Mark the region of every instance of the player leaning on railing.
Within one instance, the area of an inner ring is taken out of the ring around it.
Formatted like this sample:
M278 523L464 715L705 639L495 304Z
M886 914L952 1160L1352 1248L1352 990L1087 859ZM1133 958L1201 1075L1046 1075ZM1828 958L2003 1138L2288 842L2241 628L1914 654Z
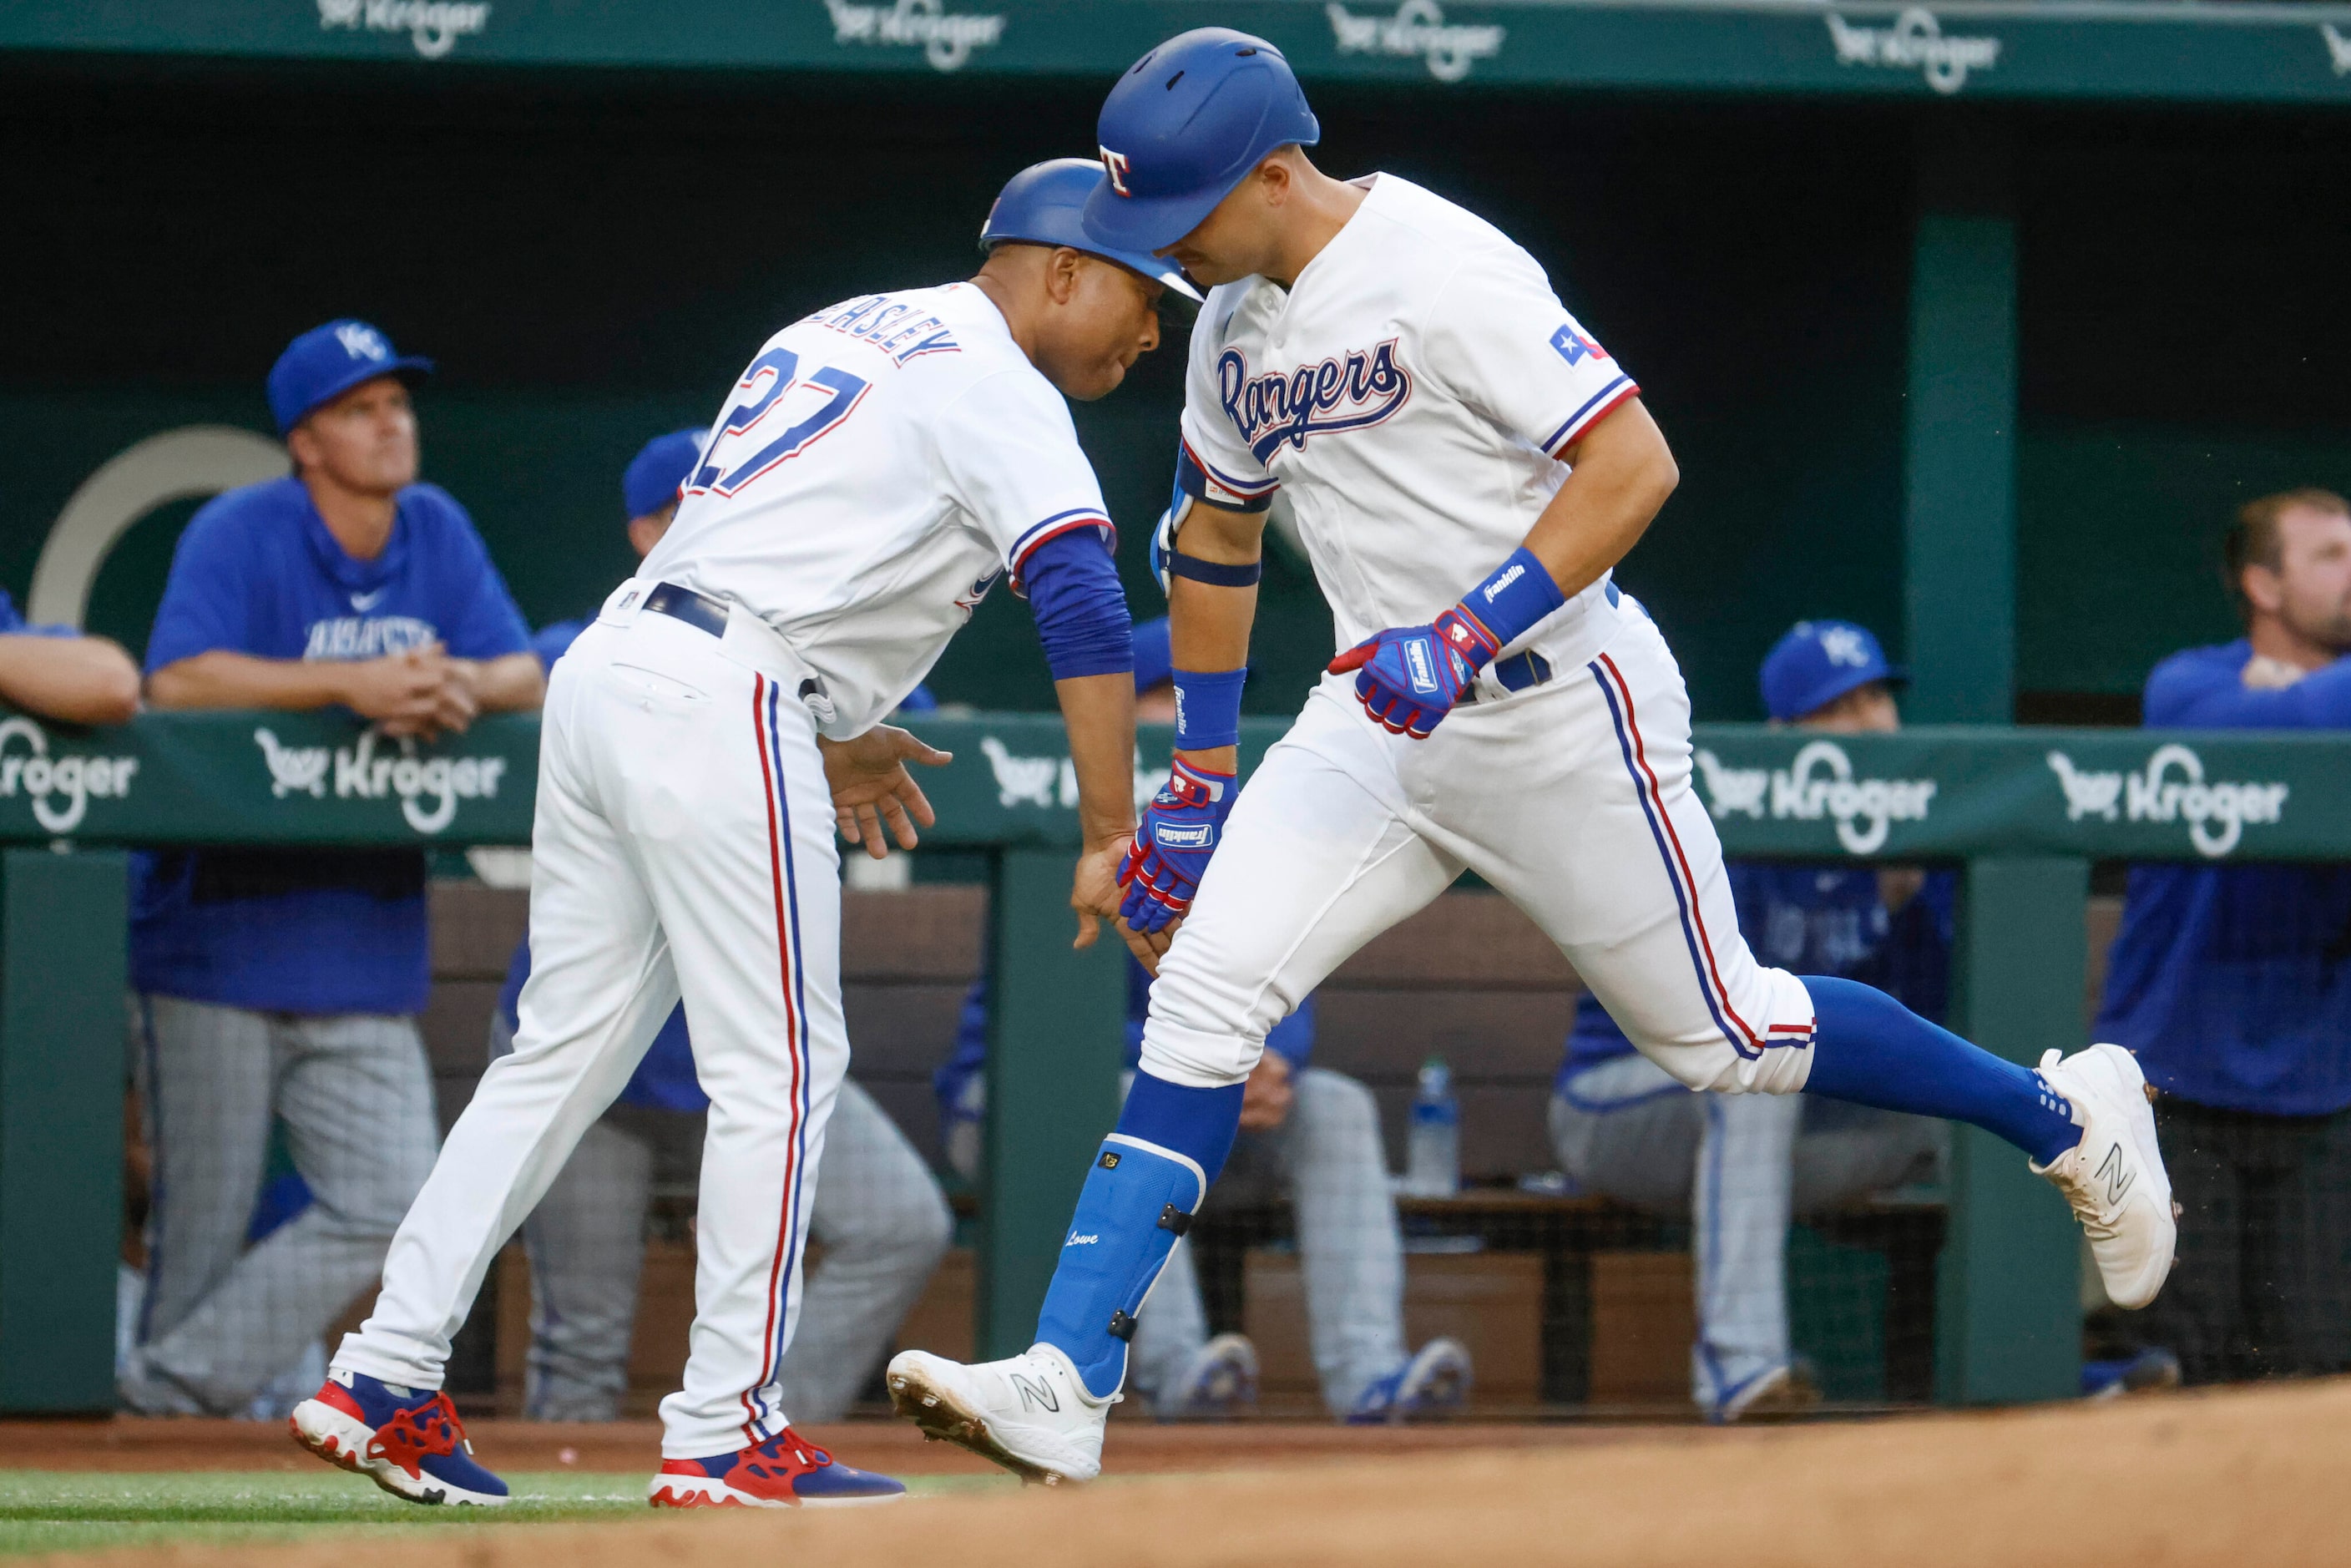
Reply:
M1677 484L1676 465L1628 376L1562 308L1536 262L1488 223L1394 174L1335 181L1305 158L1320 131L1285 60L1270 43L1226 29L1198 29L1144 56L1113 89L1098 123L1108 182L1088 204L1088 231L1103 243L1168 255L1213 288L1192 338L1176 501L1165 532L1180 706L1173 777L1148 809L1126 867L1126 917L1165 948L1134 1090L1089 1173L1030 1352L974 1367L908 1352L890 1365L893 1402L922 1426L1032 1479L1084 1480L1098 1473L1104 1417L1122 1384L1135 1313L1232 1145L1244 1082L1270 1027L1349 956L1472 869L1542 925L1642 1051L1691 1088L1825 1096L1977 1123L2022 1147L2081 1215L2111 1295L2132 1306L2152 1298L2171 1264L2174 1218L2142 1077L2127 1052L2103 1045L2031 1072L1967 1043L1863 985L1761 967L1741 938L1717 838L1689 780L1688 698L1656 627L1609 577ZM1235 790L1237 716L1268 499L1284 486L1346 648L1244 791Z
M1084 237L1078 214L1101 172L1070 159L1025 172L1008 185L984 232L990 257L972 281L858 298L809 315L772 337L741 376L685 485L672 527L551 672L534 827L530 977L520 996L513 1052L489 1067L392 1244L373 1314L335 1354L328 1382L293 1417L305 1445L416 1501L503 1502L505 1485L473 1460L441 1384L451 1343L492 1260L620 1089L682 997L708 1111L697 1221L696 1313L683 1388L663 1402L664 1461L648 1491L657 1507L869 1502L903 1493L897 1481L842 1466L793 1433L778 1376L802 1307L801 1260L827 1125L850 1056L840 988L840 895L834 823L853 841L930 816L903 762L946 758L878 721L909 694L987 590L1006 574L1030 600L1067 722L1087 842L1071 893L1082 946L1118 905L1114 872L1133 831L1131 625L1110 552L1111 525L1062 396L1103 397L1159 340L1155 309L1174 269Z

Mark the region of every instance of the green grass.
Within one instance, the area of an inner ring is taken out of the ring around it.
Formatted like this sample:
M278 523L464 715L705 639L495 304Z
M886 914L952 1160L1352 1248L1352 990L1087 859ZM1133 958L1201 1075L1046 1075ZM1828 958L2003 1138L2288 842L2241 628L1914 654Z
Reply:
M381 1536L423 1529L496 1529L518 1524L648 1518L643 1475L561 1472L508 1473L513 1501L500 1509L422 1507L397 1500L361 1478L322 1469L319 1472L187 1472L167 1473L0 1471L0 1557L169 1543L211 1545L283 1541L329 1530ZM1018 1485L1009 1476L913 1478L909 1490L919 1496Z

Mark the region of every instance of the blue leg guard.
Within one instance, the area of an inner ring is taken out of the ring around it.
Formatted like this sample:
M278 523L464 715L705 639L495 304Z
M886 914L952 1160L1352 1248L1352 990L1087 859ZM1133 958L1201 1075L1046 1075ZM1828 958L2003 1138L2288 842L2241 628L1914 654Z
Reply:
M1238 1128L1242 1086L1192 1090L1138 1072L1116 1131L1104 1140L1084 1183L1040 1316L1037 1339L1068 1354L1090 1396L1103 1399L1117 1392L1125 1376L1128 1345L1142 1305L1228 1154Z
M2079 1143L2083 1130L2073 1122L2068 1103L2033 1071L2001 1059L1911 1012L1886 994L1845 978L1801 977L1815 1006L1814 1058L1804 1090L1810 1093L1882 1109L1943 1117L1985 1127L2045 1165Z

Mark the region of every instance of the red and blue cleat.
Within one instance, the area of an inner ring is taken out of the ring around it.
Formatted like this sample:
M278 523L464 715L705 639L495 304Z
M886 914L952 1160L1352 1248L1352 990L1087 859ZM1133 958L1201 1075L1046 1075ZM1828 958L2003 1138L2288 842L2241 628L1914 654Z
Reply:
M386 1491L418 1503L497 1506L508 1501L508 1489L500 1479L476 1463L454 1406L444 1393L389 1385L366 1375L334 1371L317 1394L297 1405L289 1420L294 1437L305 1448L340 1468L367 1476Z
M762 1444L714 1458L666 1461L649 1485L649 1503L655 1508L841 1506L895 1501L906 1492L902 1481L844 1466L788 1427Z

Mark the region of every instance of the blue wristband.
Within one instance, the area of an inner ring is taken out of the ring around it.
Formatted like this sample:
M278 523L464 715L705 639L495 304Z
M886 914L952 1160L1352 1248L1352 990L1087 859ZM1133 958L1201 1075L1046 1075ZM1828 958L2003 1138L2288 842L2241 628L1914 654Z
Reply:
M1171 672L1176 694L1176 749L1196 751L1238 744L1240 701L1248 673L1246 667L1226 672L1202 673L1177 669Z
M1494 636L1497 648L1508 645L1567 602L1547 568L1523 545L1485 580L1463 598L1462 606Z

